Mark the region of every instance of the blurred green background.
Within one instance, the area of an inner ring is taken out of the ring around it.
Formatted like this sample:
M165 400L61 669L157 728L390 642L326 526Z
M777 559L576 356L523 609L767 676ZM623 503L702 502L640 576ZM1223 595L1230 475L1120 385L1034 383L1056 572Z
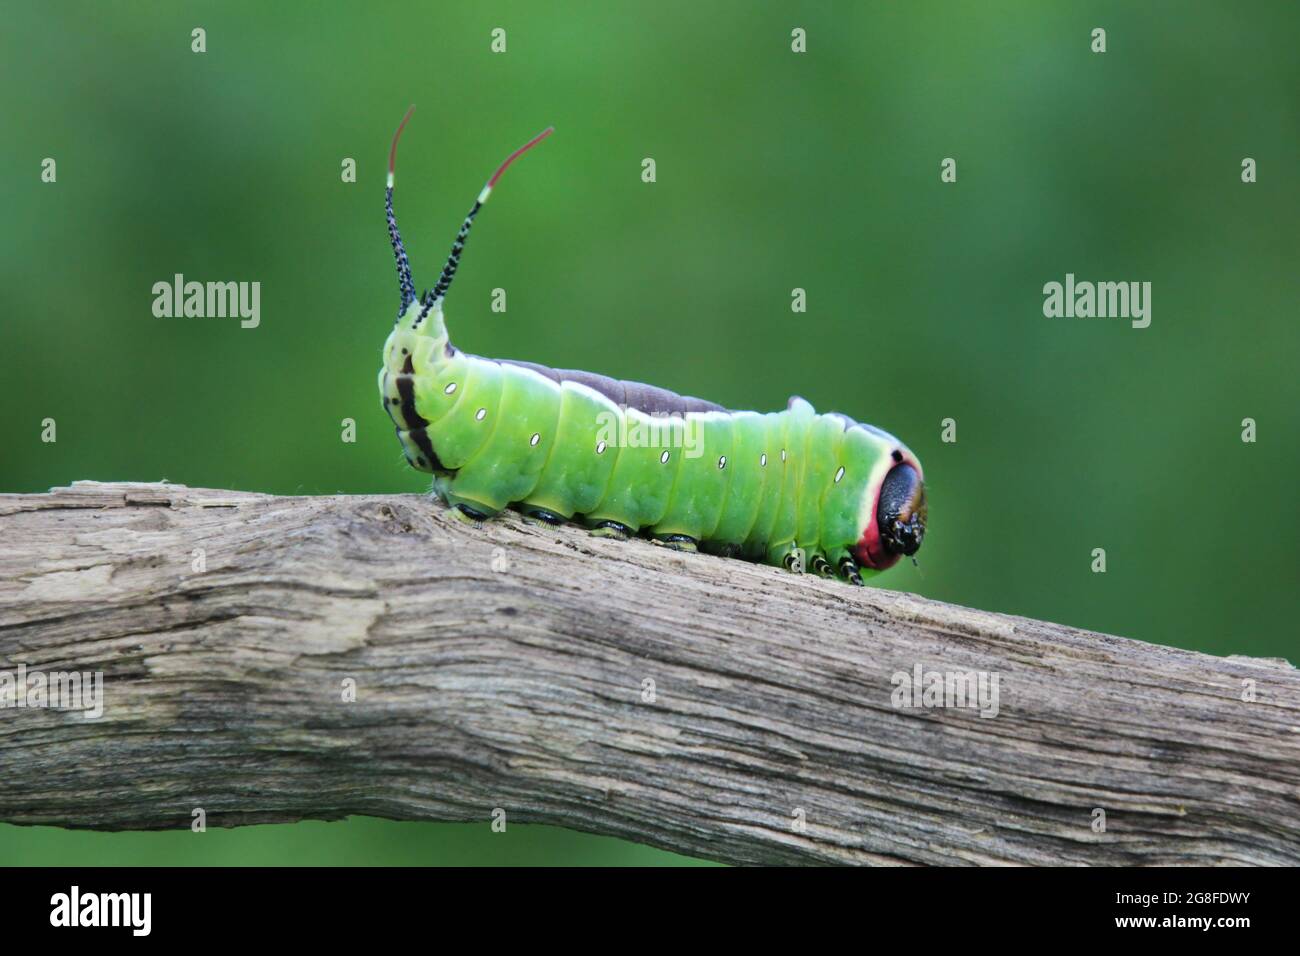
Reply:
M34 492L80 479L152 480L290 494L420 492L428 480L405 466L374 383L398 296L381 204L388 139L409 102L418 105L400 156L396 207L420 286L431 284L467 207L500 157L549 123L558 133L511 171L480 218L447 308L453 339L466 350L647 381L742 408L782 408L790 393L894 431L925 463L932 518L919 569L900 564L881 585L1217 654L1297 656L1298 500L1297 183L1300 6L1294 3L635 3L8 3L0 42L3 214L0 296L0 491ZM550 828L415 824L358 819L207 834L91 834L0 826L0 860L8 863L675 862L670 853ZM1042 286L1070 272L1081 279L1152 282L1152 324L1044 318ZM241 330L237 319L154 318L151 286L180 272L189 279L261 282L261 327ZM1241 183L1242 158L1258 161L1258 183ZM1107 29L1107 53L1090 52L1092 28ZM957 159L957 183L939 182L944 157ZM1094 547L1106 548L1108 573L1090 573ZM1258 443L1241 442L1242 418L1258 421ZM957 443L940 442L940 421L957 420ZM191 53L192 28L206 29L207 53ZM57 160L57 183L40 182L43 158ZM807 30L807 53L791 52L792 28ZM355 445L339 440L345 417L359 423ZM807 313L791 313L794 287L807 289ZM488 308L495 287L507 289L508 312ZM506 53L490 52L491 30L506 29ZM45 417L57 420L58 442L39 440ZM644 157L656 159L657 183L641 182ZM357 160L357 183L340 181L346 157Z

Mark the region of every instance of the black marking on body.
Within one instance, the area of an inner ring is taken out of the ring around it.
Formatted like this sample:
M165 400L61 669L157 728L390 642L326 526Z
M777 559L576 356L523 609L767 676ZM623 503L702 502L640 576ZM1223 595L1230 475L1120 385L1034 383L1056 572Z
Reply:
M415 408L413 369L413 362L412 357L408 355L403 366L401 374L396 377L395 382L400 398L400 411L403 419L408 429L425 428L430 423L419 415Z
M425 428L412 429L408 434L429 462L429 467L436 471L448 471L438 458Z
M441 471L446 470L438 457L427 432L428 421L418 414L415 408L413 369L413 358L408 354L401 373L394 379L400 398L393 401L399 403L399 411L411 439L424 456L420 461L422 468L426 464L434 470Z

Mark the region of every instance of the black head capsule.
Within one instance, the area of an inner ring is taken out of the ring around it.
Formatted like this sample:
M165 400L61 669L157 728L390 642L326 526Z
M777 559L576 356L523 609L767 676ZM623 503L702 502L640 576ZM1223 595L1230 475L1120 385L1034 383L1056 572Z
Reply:
M893 457L897 463L885 474L875 504L875 511L853 550L853 555L860 566L876 570L883 570L892 566L904 555L911 556L919 550L925 533L927 508L923 479L917 466L904 460L903 455L897 451Z
M923 482L917 470L909 464L897 464L887 475L882 486L877 509L877 522L881 548L890 555L913 555L919 550L924 536L927 513L927 506Z

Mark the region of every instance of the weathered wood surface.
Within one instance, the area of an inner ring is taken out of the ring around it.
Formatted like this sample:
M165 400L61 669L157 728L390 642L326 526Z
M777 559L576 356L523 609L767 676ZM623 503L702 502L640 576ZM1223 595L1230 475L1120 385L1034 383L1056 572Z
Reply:
M487 821L501 807L510 823L553 823L734 863L1300 864L1300 672L1282 661L1210 656L700 555L527 524L514 515L471 529L420 496L279 497L168 485L79 483L44 495L0 495L0 670L103 671L105 712L97 721L67 710L0 708L0 821L109 829L188 827L196 807L212 826L364 814L403 819ZM989 672L1000 680L997 717L959 708L895 708L892 675L924 670ZM344 702L344 680L356 681L356 702Z

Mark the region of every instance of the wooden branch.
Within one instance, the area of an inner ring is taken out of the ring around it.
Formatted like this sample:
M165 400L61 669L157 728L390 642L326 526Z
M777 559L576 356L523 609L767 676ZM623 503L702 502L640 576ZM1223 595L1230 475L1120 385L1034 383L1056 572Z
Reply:
M169 485L80 483L40 495L0 495L0 679L23 663L32 672L102 671L104 714L97 720L63 708L0 708L0 821L111 829L189 827L196 807L216 826L364 814L403 819L488 821L499 807L509 823L552 823L733 863L1300 864L1300 673L1283 661L1209 656L701 555L528 524L513 514L473 529L421 496L279 497ZM996 717L966 707L896 707L897 675L922 671L984 672L999 683Z

